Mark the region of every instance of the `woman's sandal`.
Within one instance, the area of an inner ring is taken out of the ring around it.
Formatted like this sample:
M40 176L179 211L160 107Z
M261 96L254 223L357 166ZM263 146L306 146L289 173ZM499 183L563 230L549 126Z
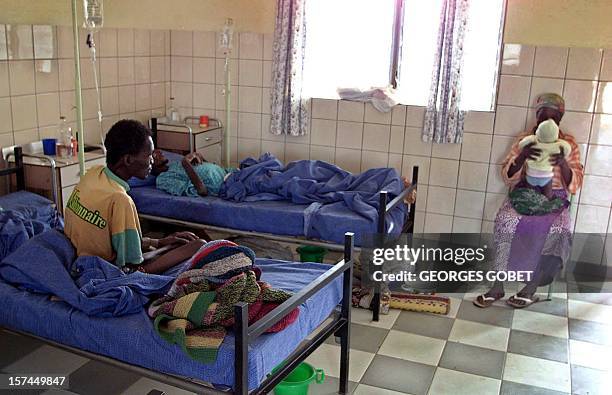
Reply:
M512 296L507 300L507 304L515 308L521 309L529 306L540 301L539 297L534 295L530 297L523 296L519 296L518 294Z
M478 295L477 297L473 302L474 305L481 308L486 308L490 306L496 301L503 298L505 294L504 293L493 296L486 293L484 294Z

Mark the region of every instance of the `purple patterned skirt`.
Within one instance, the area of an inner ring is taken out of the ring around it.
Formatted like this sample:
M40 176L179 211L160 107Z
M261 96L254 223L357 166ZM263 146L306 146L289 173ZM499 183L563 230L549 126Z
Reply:
M570 256L572 228L569 207L565 207L560 211L540 216L524 216L515 211L507 197L498 212L495 220L494 229L495 256L494 269L500 271L515 270L534 271L543 255L556 257L560 258L562 264L566 263ZM559 189L552 192L555 196L567 200L567 194L565 190Z

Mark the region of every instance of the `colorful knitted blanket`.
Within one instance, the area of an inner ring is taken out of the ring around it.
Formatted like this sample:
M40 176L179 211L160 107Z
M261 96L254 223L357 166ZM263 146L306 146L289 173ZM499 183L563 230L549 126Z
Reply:
M290 293L272 288L269 284L259 281L259 269L254 266L248 249L227 241L216 241L206 244L192 259L192 269L181 274L175 281L165 296L153 302L149 308L149 314L154 320L154 326L159 335L168 342L180 345L185 353L195 360L202 362L211 362L216 360L217 352L225 337L227 328L234 325L233 306L239 302L249 303L248 311L249 325L257 321L290 297ZM296 309L266 331L270 333L281 331L297 319L300 310ZM232 277L221 282L217 279L225 277L228 273L233 273Z
M515 210L520 214L530 216L534 215L539 216L548 214L559 211L567 205L565 201L557 197L550 200L540 193L530 188L515 188L509 195L511 203Z

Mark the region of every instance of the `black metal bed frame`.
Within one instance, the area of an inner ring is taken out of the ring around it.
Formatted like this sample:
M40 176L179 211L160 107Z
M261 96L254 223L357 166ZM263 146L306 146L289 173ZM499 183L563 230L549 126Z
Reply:
M22 147L16 145L13 150L15 159L15 163L13 167L8 167L8 161L6 168L0 169L0 177L5 176L9 176L15 173L16 179L16 186L17 190L25 190L25 178Z

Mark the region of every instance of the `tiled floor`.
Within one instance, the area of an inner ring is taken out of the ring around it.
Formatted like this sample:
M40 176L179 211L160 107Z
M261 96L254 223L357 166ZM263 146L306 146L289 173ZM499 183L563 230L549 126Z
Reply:
M608 358L612 353L612 294L556 294L552 301L539 303L524 310L515 310L500 302L485 310L473 306L469 295L453 295L451 312L448 316L402 311L392 311L377 323L371 322L371 312L353 309L350 391L355 395L436 394L494 394L511 395L608 394L612 385L612 368ZM70 374L71 392L83 394L147 394L152 388L179 395L188 392L98 363L28 339L0 332L0 372L44 371ZM332 338L307 359L314 367L325 369L326 379L324 383L310 386L311 394L332 394L337 391L339 370L339 347Z

